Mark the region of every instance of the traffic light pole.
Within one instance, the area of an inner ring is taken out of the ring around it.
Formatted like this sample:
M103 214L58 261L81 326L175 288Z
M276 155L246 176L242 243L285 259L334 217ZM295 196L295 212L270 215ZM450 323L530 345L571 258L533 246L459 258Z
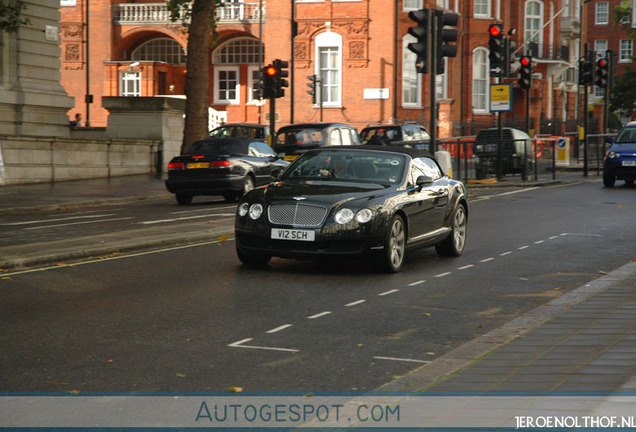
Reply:
M584 155L583 176L588 178L588 172L589 168L588 161L589 161L588 146L587 132L588 126L588 93L588 85L584 85L584 89L583 118L583 128L582 135ZM585 61L589 61L589 50L587 42L584 46L584 57Z
M430 60L430 127L429 125L430 143L429 150L433 155L438 151L437 140L437 102L436 98L437 70L437 53L438 45L437 41L439 18L437 11L430 11L429 21L431 29Z

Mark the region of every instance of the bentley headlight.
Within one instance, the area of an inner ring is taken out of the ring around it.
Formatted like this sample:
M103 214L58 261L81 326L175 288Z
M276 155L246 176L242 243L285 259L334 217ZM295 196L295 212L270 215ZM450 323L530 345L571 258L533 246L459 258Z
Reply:
M249 209L249 216L254 220L256 220L261 217L261 216L263 212L263 205L259 203L255 203L257 204L252 204Z
M249 204L246 202L245 202L241 204L238 209L238 215L241 217L243 217L248 214L249 208Z
M368 222L372 219L373 213L370 209L366 208L362 208L364 209L359 210L356 215L356 220L360 223L364 223Z
M335 215L335 221L340 224L346 224L352 221L355 215L353 211L347 208L343 208L338 211Z

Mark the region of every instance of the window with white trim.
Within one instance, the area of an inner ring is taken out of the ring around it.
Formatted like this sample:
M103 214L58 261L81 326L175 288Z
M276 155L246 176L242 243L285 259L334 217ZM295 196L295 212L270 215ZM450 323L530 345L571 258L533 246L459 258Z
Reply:
M317 36L315 41L316 45L316 51L317 67L316 74L321 78L321 99L324 106L337 106L341 105L341 96L342 90L341 86L342 72L342 61L341 57L342 47L342 37L336 33L332 32L326 32Z
M627 63L633 61L633 39L621 39L619 45L619 56L618 61L622 63Z
M489 72L488 55L489 51L483 47L478 47L473 52L472 88L472 104L473 112L481 114L489 112L489 108L487 103L489 91Z
M176 41L170 38L156 38L143 43L132 51L130 59L134 61L152 61L163 62L171 64L186 64L186 54L184 48Z
M414 10L422 9L423 7L423 0L403 0L403 10L407 11Z
M408 34L402 38L402 106L407 107L421 107L421 74L417 73L415 65L417 57L417 55L408 49L408 44L418 40L414 37Z
M609 22L609 2L596 2L595 5L595 25L607 25Z
M141 71L120 71L119 90L119 95L125 97L141 97Z
M485 17L492 17L491 6L491 0L474 0L473 7L473 13L474 17L484 18Z
M594 45L595 57L596 60L606 57L606 52L608 49L608 40L600 40L600 39L594 41Z
M215 103L239 104L240 100L239 71L239 67L215 67L215 86L214 97Z
M528 46L532 46L536 45L537 52L532 55L540 55L543 51L542 47L543 41L543 2L534 0L526 1L525 10L525 29L524 40Z
M258 40L251 38L236 38L222 45L215 50L212 59L213 64L255 64L264 63L261 46Z

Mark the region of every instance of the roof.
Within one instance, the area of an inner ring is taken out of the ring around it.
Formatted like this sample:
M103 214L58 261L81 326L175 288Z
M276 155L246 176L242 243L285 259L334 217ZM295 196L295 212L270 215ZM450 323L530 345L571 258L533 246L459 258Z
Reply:
M351 125L345 123L337 122L320 122L316 123L297 123L284 126L278 129L278 132L284 131L288 129L311 128L322 128L334 126L344 126L355 129L355 127Z
M200 153L225 154L247 154L248 150L249 144L255 142L259 142L257 139L240 137L224 137L220 138L212 138L196 141L185 154ZM195 149L199 146L201 149L197 150Z
M364 145L355 145L353 146L326 146L311 150L307 152L318 151L342 151L359 150L381 152L406 154L412 158L428 157L434 159L434 157L428 152L422 150L398 146L386 146Z

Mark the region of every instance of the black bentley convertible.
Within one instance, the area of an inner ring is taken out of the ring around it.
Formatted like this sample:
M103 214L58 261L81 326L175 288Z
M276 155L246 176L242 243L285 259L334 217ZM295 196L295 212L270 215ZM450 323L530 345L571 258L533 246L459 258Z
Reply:
M460 256L466 243L468 210L466 189L463 184L446 176L436 161L426 153L411 149L363 146L365 147L333 147L308 151L290 165L276 181L246 193L239 202L235 225L237 255L245 265L266 264L272 256L303 259L372 256L386 272L399 272L404 262L405 252L411 248L434 246L438 254L446 256Z

